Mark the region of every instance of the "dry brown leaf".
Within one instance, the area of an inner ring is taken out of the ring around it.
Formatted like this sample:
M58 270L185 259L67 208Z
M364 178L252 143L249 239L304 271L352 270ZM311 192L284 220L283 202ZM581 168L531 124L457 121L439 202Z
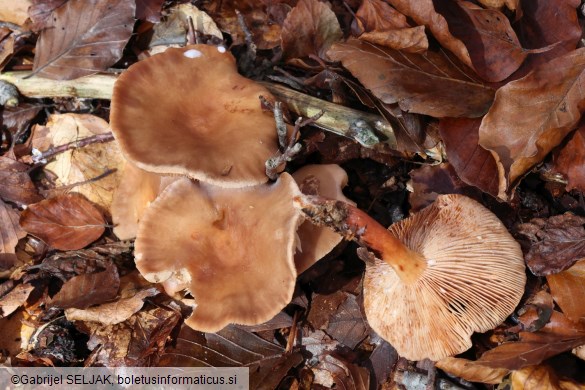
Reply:
M26 232L19 226L19 212L0 200L0 272L10 269L16 260L15 249L19 239L26 237Z
M412 27L407 21L406 16L392 8L389 4L381 0L364 0L357 11L356 16L362 24L365 31L382 31L386 30L408 28Z
M315 0L300 0L297 4L288 14L284 22L281 33L282 41L282 48L284 57L288 59L295 58L302 58L311 55L316 55L322 57L331 44L341 39L343 35L337 18L328 4Z
M29 16L32 22L32 26L31 27L33 31L37 32L47 27L50 23L50 18L53 11L61 6L69 0L32 0L32 4L28 10Z
M415 212L421 210L435 201L438 195L445 194L463 194L477 199L481 198L481 194L476 188L466 185L457 175L452 165L448 163L433 165L424 165L410 172L411 179L412 191L409 195L409 202L411 207L411 211Z
M22 26L29 16L28 13L28 8L31 6L32 2L31 0L0 0L0 19L1 21L13 23L17 25Z
M54 248L62 250L75 250L83 248L97 239L102 235L105 229L105 219L99 210L89 201L79 194L72 193L54 197L29 206L21 215L20 224L25 231L41 239Z
M498 368L505 368L511 370L517 370L527 366L536 365L551 357L563 352L570 350L585 343L585 323L577 324L573 323L560 312L553 311L549 322L542 328L535 332L520 332L520 341L505 343L484 353L476 363L489 367ZM537 314L529 314L537 321Z
M418 27L399 29L378 31L366 32L360 35L359 39L396 50L402 50L409 53L418 53L426 51L428 48L428 40L426 35L424 26L416 26Z
M585 49L581 48L540 66L524 78L508 83L497 91L494 103L488 113L483 119L479 131L480 145L486 149L490 150L505 173L507 188L510 189L531 167L539 162L573 130L578 122L585 107Z
M382 47L355 39L350 39L344 43L335 43L326 53L332 60L339 61L367 88L384 103L389 104L398 103L401 109L405 111L424 114L437 117L479 117L487 111L492 102L494 90L474 81L442 53L428 52L424 54L411 54Z
M105 70L121 58L123 49L130 38L134 27L135 2L122 0L71 0L53 11L50 19L41 33L36 46L33 68L33 73L42 77L59 80L69 80L96 73Z
M286 2L280 3L272 2L259 2L256 0L224 0L221 2L204 2L202 6L210 15L214 15L213 19L218 24L222 31L229 33L232 39L232 45L239 45L246 44L246 38L235 11L237 9L243 17L246 24L251 32L253 41L257 48L261 50L268 50L272 49L280 44L280 36L283 19L274 17L274 13L270 12L270 8L281 6L284 10L283 13L287 13L290 8ZM263 4L269 3L266 7Z
M547 281L548 281L552 296L567 317L575 322L581 321L585 322L585 259L577 262L570 268L557 274L547 275Z
M198 33L202 34L211 35L218 38L219 40L223 40L223 35L212 18L206 13L200 10L192 4L180 4L169 9L168 14L162 22L158 23L153 27L154 33L149 45L151 47L161 45L167 46L173 44L186 44L186 38L189 27L189 17L193 22L193 26Z
M483 148L478 144L479 140L479 128L481 123L481 119L453 118L444 118L440 120L439 131L444 143L448 159L457 174L464 182L492 195L496 197L505 195L505 190L503 176L500 180L500 173L495 160L491 153Z
M574 189L585 192L585 126L580 126L574 133L566 144L559 150L553 152L553 171L559 173L565 177L567 181L566 190L570 191Z
M546 365L540 365L534 366L525 367L517 371L513 371L510 378L511 380L512 390L576 390L583 389L583 386L576 383L570 380L560 379L552 368Z
M404 50L408 52L422 52L428 49L428 40L426 35L424 26L419 26L413 27L409 25L404 15L398 12L384 1L380 0L364 0L356 13L356 17L362 25L359 38L366 41L398 50Z
M29 166L21 163L5 156L0 156L0 197L6 201L14 202L18 204L27 205L31 203L39 202L42 198L38 193L29 175Z
M110 367L131 366L154 366L165 349L166 342L171 332L181 318L180 312L170 307L160 305L144 309L133 315L127 320L118 324L107 326L91 322L77 322L76 326L82 331L90 336L87 346L93 352L85 363L90 366L105 366Z
M436 362L436 367L453 375L472 382L478 382L490 384L499 384L509 372L509 370L502 368L495 368L483 366L477 362L461 358L452 357L448 357Z
M525 256L526 263L532 273L538 276L544 276L560 272L570 267L578 260L585 258L585 217L578 216L570 213L551 217L547 219L535 218L529 222L518 225L517 231L529 239L532 244Z
M55 174L58 179L56 185L65 186L80 183L93 179L109 171L116 171L98 180L75 186L72 191L82 194L88 199L109 212L113 198L113 194L119 183L121 175L120 171L124 164L124 159L116 141L105 143L96 143L61 153L55 156L54 161L49 162L44 168ZM110 131L108 123L99 117L87 114L51 114L45 127L35 126L35 138L32 146L42 152L46 151L50 146L54 147L81 140L88 137L109 133Z
M88 274L82 274L73 277L65 283L63 285L58 293L50 300L49 305L55 307L66 309L70 308L85 309L90 306L104 303L111 300L117 296L120 284L120 280L116 266L110 263L105 270L96 273Z
M436 11L442 15L447 21L450 33L464 44L467 50L472 66L480 77L491 82L496 82L504 80L520 67L529 53L521 47L517 36L506 16L497 9L485 9L466 1L451 2L433 2Z
M330 317L327 329L327 334L342 344L354 349L359 343L365 339L368 333L368 327L360 309L360 305L357 298L353 295L347 293L347 299L338 307L336 312Z
M518 41L505 15L496 10L469 10L462 2L435 2L431 0L421 0L414 2L407 0L388 0L397 10L414 20L417 24L426 26L442 46L454 53L457 58L467 65L473 68L483 78L488 81L501 81L510 75L520 66L526 55L517 44ZM457 32L453 32L454 27Z
M145 20L153 23L157 23L160 21L161 13L161 8L165 0L136 0L136 18L141 20Z
M480 3L486 7L495 8L500 8L504 6L505 5L508 9L512 10L516 10L518 3L521 0L478 0L479 2Z
M577 45L581 38L582 30L579 22L577 9L581 2L577 0L522 0L520 6L522 17L514 25L523 46L529 49L536 49L551 46L550 50L534 53L529 56L519 71L520 77L526 74L536 66L550 60L564 55L576 49Z
M5 295L0 298L0 318L6 317L12 313L26 302L30 294L34 289L34 287L28 283L26 284L19 284L12 290Z
M143 307L145 298L159 294L161 292L156 288L152 287L138 292L133 296L127 298L123 298L111 303L106 303L85 309L70 308L65 310L65 315L69 321L84 321L97 322L103 325L114 325L125 321L138 311Z

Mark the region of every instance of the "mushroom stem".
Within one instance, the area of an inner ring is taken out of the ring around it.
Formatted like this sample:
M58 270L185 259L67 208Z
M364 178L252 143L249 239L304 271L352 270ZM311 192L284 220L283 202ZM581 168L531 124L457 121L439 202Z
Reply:
M371 249L378 258L389 264L404 283L412 283L417 281L428 265L422 255L411 250L379 223L364 212L356 207L344 202L311 195L301 195L294 198L295 204L311 222L317 225L325 226L335 231L347 240L353 240Z

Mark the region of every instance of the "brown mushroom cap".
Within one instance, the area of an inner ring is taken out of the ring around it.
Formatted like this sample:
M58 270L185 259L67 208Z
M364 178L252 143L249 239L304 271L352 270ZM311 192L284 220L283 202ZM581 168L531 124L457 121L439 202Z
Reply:
M222 48L205 45L194 45L178 49L172 48L133 65L116 80L111 105L111 127L126 157L142 169L156 173L185 175L207 182L227 187L236 187L259 184L267 181L264 162L278 151L275 123L272 113L262 111L259 99L260 94L270 99L272 95L262 86L238 74L234 57Z
M320 165L307 165L294 172L292 176L295 180L303 193L313 195L320 195L330 199L340 200L350 204L356 204L344 196L342 190L347 184L348 178L346 173L339 165L333 164L322 164ZM343 236L327 228L315 225L309 221L301 223L297 231L300 242L300 250L295 255L295 262L298 274L302 272L326 255L341 242Z
M126 160L123 170L121 180L114 194L111 209L112 219L115 225L113 230L115 235L122 240L126 240L135 238L139 222L144 211L169 184L178 179L178 177L163 176L142 170Z
M293 197L300 194L294 181L290 175L284 173L275 184L227 190L217 186L197 184L184 177L172 184L156 199L146 211L139 226L135 247L136 266L146 279L153 282L164 282L175 291L178 286L187 286L197 304L193 313L185 322L196 330L211 332L218 331L229 323L256 324L269 320L281 310L292 298L296 279L296 272L293 260L296 230L300 216L293 204Z
M420 360L426 358L437 360L460 353L471 347L470 335L474 332L484 332L494 328L513 312L523 293L526 279L524 261L520 247L497 217L477 202L460 195L445 195L438 197L434 203L416 214L391 226L388 230L414 252L420 254L426 262L426 267L415 281L404 282L387 262L376 259L373 265L367 266L364 282L364 305L368 322L377 333L392 344L401 356L411 360Z

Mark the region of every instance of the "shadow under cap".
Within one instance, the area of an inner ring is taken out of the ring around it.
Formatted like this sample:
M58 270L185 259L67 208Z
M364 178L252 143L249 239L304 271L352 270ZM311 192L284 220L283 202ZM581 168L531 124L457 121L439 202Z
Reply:
M206 184L197 184L184 177L170 185L151 205L146 211L139 226L135 247L136 264L143 277L152 282L163 282L170 287L187 285L196 305L192 315L184 322L194 329L214 333L230 323L249 325L262 323L270 319L289 303L293 293L297 274L293 260L296 229L301 217L293 204L293 197L299 195L298 187L290 175L282 174L276 183L235 189L228 189Z
M126 157L140 168L156 173L184 175L210 183L227 187L238 187L260 184L267 181L264 162L278 152L277 137L273 115L262 111L259 96L263 96L270 100L272 96L264 87L238 74L235 60L229 52L222 53L217 47L205 45L192 45L180 49L172 48L133 65L119 77L114 86L110 116L112 130Z
M520 247L497 217L479 203L460 195L442 195L434 203L416 214L391 226L388 231L400 240L409 249L423 258L427 265L414 280L404 280L388 262L378 259L367 265L364 281L364 306L368 322L377 333L392 344L400 355L410 360L421 360L426 358L436 360L463 352L472 346L470 338L473 332L484 332L497 326L513 312L523 293L526 280L524 261Z

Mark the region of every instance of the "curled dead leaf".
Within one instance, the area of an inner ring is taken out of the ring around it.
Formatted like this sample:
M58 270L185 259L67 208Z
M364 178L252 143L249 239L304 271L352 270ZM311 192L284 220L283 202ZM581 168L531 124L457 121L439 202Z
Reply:
M159 294L159 290L154 287L139 291L133 296L127 298L123 298L111 303L106 303L85 309L70 308L65 310L65 315L69 321L84 321L97 322L103 325L114 325L125 321L138 311L143 307L145 298Z

